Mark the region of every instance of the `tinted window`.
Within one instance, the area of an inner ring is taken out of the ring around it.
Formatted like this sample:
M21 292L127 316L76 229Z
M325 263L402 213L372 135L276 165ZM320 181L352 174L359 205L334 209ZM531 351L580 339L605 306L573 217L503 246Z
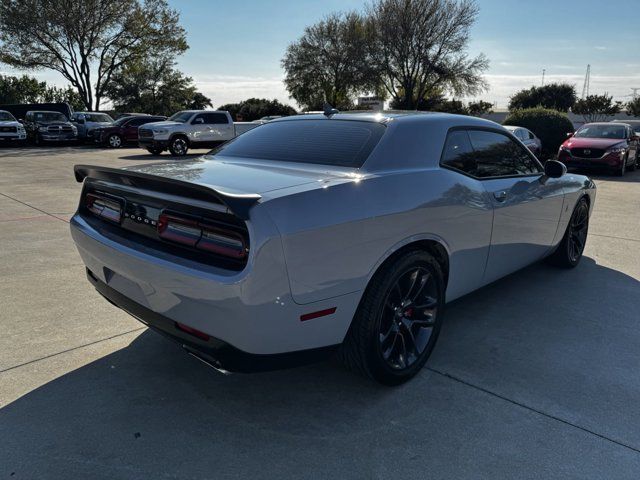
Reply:
M150 120L146 118L132 118L126 125L126 126L131 127L139 126L145 123L148 123Z
M475 176L482 178L504 176L531 174L540 172L538 164L531 157L525 149L505 135L499 133L479 130L469 130L469 136L475 155L476 167Z
M205 122L205 123L210 124L228 124L228 118L226 114L220 113L206 113L204 114L203 114Z
M342 120L325 120L310 120L278 121L261 125L239 136L235 140L224 145L213 152L220 155L304 163L334 165L360 168L382 136L386 127L378 123Z
M467 132L463 130L457 130L449 133L446 140L441 163L447 166L475 176L476 168L476 163L474 153Z

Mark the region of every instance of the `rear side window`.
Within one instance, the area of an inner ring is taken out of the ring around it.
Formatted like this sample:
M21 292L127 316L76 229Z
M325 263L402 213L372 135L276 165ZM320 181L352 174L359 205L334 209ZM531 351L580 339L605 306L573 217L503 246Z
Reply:
M301 120L266 123L243 134L213 152L224 156L241 157L302 163L331 165L360 168L381 138L386 127L380 123L343 120L326 119L324 120Z
M473 176L475 176L476 168L476 163L474 154L467 131L463 130L457 130L449 133L445 145L442 160L442 164Z
M222 113L206 113L203 115L206 124L228 124L228 116Z

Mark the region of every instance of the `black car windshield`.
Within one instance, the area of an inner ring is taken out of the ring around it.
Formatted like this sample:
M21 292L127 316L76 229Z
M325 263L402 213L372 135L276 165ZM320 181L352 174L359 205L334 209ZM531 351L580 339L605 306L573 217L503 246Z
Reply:
M0 121L15 121L15 119L11 113L4 111L0 111Z
M622 139L626 138L626 127L622 125L606 124L608 125L598 124L593 124L591 125L586 125L582 127L575 133L575 137L582 138L593 138L616 139Z
M183 111L179 112L178 112L171 116L168 120L171 121L183 123L187 122L191 117L193 114L193 112Z
M264 124L245 133L210 153L224 156L274 160L291 162L340 166L360 168L379 141L385 131L385 125L372 122L327 119L319 120L310 120L278 121Z
M40 122L46 123L57 122L67 122L67 118L63 114L56 112L48 112L45 111L41 112L34 112L34 117L35 121Z

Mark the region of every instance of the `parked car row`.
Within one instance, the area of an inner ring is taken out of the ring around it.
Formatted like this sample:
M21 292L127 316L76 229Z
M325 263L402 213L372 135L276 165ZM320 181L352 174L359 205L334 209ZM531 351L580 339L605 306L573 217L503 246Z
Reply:
M211 148L226 142L247 131L269 120L262 120L255 122L234 122L229 112L225 111L193 110L180 111L169 118L141 113L124 113L115 121L107 114L99 112L72 112L68 104L43 104L39 110L37 105L7 105L0 118L0 141L30 141L37 145L47 142L72 142L80 140L118 149L127 144L137 144L156 156L167 149L175 156L184 156L190 148Z

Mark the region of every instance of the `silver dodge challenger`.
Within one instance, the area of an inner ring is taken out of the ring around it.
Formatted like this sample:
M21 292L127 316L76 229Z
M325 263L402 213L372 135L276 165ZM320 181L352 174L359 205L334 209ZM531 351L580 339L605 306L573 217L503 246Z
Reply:
M435 113L328 113L290 117L269 121L198 159L118 169L76 165L75 177L83 186L79 207L71 222L71 233L86 267L87 278L105 298L155 330L179 342L188 353L221 371L260 371L310 362L336 351L347 366L385 384L400 384L418 372L430 356L442 325L444 304L546 257L559 267L576 267L583 253L596 192L594 183L585 176L568 174L563 164L551 160L542 165L516 137L496 123L472 117Z

